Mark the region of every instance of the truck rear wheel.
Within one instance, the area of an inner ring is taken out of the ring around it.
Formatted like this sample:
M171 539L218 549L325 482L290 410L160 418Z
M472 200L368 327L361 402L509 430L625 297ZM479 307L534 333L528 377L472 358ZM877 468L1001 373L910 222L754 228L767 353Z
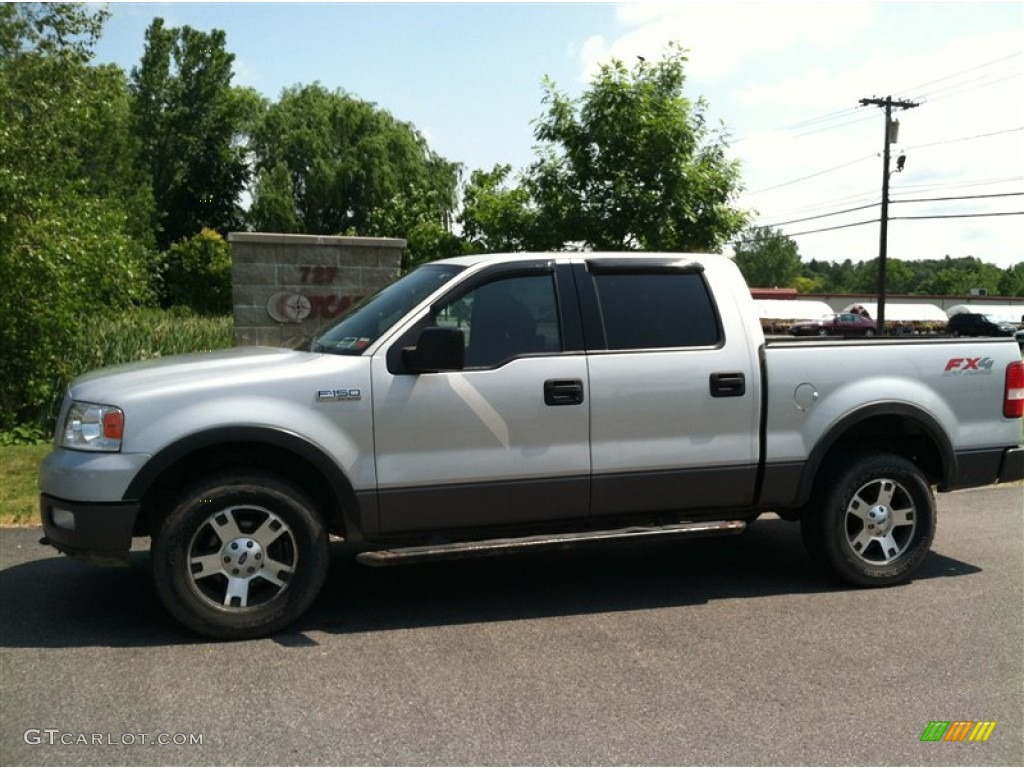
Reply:
M312 504L300 492L282 481L246 475L225 475L203 481L186 490L160 525L152 544L152 568L158 594L170 612L184 625L199 633L219 639L239 639L269 635L294 621L308 608L320 590L326 576L329 558L328 535Z
M807 549L818 562L841 579L857 586L886 586L906 580L921 566L930 549L936 527L936 511L933 493L924 475L916 465L901 456L891 454L849 453L836 457L843 467L822 477L801 519L802 534Z

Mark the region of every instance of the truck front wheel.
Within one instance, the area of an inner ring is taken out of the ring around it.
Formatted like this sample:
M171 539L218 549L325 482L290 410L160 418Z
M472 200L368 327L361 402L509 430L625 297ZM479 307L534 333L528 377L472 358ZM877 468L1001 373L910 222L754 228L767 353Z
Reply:
M819 563L843 580L858 586L886 586L906 580L919 568L930 550L936 526L936 511L934 497L926 478L917 466L901 456L889 454L851 453L837 457L838 468L822 477L801 519L802 534L807 549Z
M185 491L160 525L153 542L151 557L156 590L169 611L183 624L196 632L220 639L239 639L269 635L294 621L310 606L325 580L329 558L328 536L314 507L299 491L279 480L243 475L226 475L202 481Z

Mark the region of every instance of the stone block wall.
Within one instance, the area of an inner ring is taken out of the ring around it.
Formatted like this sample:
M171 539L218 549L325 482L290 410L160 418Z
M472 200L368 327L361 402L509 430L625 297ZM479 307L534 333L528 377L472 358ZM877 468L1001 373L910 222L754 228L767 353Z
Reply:
M232 248L232 275L235 345L289 345L329 324L348 307L391 281L399 274L401 255L407 243L403 239L258 233L230 233L228 239Z

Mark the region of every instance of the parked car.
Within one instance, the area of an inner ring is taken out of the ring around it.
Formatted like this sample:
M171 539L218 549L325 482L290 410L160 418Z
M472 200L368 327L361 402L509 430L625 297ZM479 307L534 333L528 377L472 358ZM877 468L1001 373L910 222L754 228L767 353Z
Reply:
M877 332L877 325L874 320L854 313L840 313L836 314L826 314L816 320L795 324L789 329L790 334L800 336L814 335L823 336L831 335L836 336L874 336Z
M127 564L133 536L149 536L155 592L179 622L218 639L253 637L278 631L306 611L326 581L330 534L344 538L362 565L379 566L606 540L738 534L762 511L800 522L809 552L830 572L853 585L875 587L906 581L925 563L937 522L933 492L1024 479L1024 362L1010 339L853 341L766 342L748 289L732 260L710 255L557 253L469 256L424 264L338 319L304 350L244 348L154 360L89 374L71 383L61 408L56 446L39 471L45 541L65 553L101 564Z
M948 322L947 331L951 336L969 336L973 337L982 336L1014 336L1017 332L1017 327L1011 323L1004 321L993 315L962 312L951 316Z

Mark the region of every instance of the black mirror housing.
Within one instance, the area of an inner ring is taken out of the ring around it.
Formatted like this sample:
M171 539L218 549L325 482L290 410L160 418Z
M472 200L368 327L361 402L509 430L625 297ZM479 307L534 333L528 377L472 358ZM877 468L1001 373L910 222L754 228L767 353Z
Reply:
M427 327L418 336L416 346L403 349L403 361L411 373L426 373L457 370L463 370L465 363L465 335L461 329L446 327Z

